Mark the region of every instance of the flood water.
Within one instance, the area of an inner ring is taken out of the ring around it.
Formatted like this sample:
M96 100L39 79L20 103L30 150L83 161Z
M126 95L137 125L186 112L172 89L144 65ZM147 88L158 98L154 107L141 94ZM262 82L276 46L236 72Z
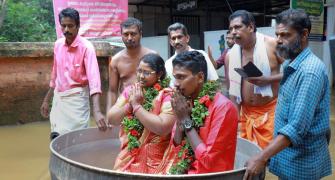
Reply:
M49 122L37 122L23 125L9 126L4 126L0 127L0 180L19 180L23 179L28 180L49 180L50 178L48 166L50 153L49 148L49 140L50 126ZM334 171L335 161L335 100L334 91L333 89L331 103L331 117L330 119L332 131L332 139L329 148L331 152L333 171L334 174L323 179L328 180L335 179ZM268 180L277 180L278 178L270 173L267 173L266 178ZM106 166L110 166L110 164L106 164ZM107 156L104 160L108 158Z
M36 123L32 123L24 125L14 126L0 127L0 138L1 136L0 145L0 180L19 180L23 179L32 180L46 180L50 179L48 167L49 155L49 131L50 126L48 122L40 122Z

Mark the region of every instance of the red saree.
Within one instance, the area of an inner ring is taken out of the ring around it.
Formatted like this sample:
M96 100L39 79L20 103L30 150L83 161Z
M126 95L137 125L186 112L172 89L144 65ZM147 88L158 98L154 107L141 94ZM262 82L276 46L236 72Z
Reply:
M161 136L157 135L145 128L139 140L140 144L140 147L134 151L130 152L127 148L127 135L121 127L120 131L121 151L117 158L114 166L114 170L126 172L146 173L155 174L165 174L165 169L167 158L168 153L164 153L169 149L170 134L165 136ZM160 91L158 96L154 100L154 104L152 112L153 113L158 115L162 113L173 114L173 113L170 101L171 97L171 89L166 88ZM129 92L130 88L128 86L124 91L118 100L116 104L122 108L128 101L129 97Z

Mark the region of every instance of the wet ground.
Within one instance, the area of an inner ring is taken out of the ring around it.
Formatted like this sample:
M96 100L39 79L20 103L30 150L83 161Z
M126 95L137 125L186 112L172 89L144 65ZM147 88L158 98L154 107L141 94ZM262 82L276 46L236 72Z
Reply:
M50 179L48 167L49 155L49 122L38 122L24 125L12 126L4 126L0 127L0 180L19 180L23 179L28 180L48 180ZM330 146L329 146L331 153L333 169L333 175L323 179L328 180L335 179L334 171L335 161L335 94L334 96L335 91L333 89L331 104L331 117L330 119L332 131L332 137ZM266 180L277 180L278 178L270 173L267 173Z

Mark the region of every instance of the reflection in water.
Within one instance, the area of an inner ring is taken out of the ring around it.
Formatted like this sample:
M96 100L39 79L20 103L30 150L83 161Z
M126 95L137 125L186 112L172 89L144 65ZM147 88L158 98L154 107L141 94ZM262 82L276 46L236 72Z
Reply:
M40 122L36 123L32 123L24 125L14 126L6 126L0 127L0 178L5 180L10 179L17 180L15 179L40 180L46 180L50 179L48 166L50 153L49 148L49 140L50 126L48 122ZM330 147L333 169L335 165L334 159L335 157L335 101L334 90L333 92L331 102L331 119L330 117L332 132L332 137ZM266 179L271 180L277 180L278 178L268 173ZM335 179L334 171L333 175L325 178L325 180ZM107 163L103 166L110 166L107 160L107 156L103 160Z

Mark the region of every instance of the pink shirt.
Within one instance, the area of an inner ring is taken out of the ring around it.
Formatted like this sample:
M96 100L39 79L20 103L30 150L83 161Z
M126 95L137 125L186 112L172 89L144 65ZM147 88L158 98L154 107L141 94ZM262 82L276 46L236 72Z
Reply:
M50 83L50 87L55 88L59 92L63 92L72 88L79 87L84 87L89 85L90 91L90 95L97 93L101 93L101 87L100 74L97 60L94 47L89 41L78 35L77 36L71 45L69 47L65 42L65 38L61 38L56 41L54 47L54 60Z

